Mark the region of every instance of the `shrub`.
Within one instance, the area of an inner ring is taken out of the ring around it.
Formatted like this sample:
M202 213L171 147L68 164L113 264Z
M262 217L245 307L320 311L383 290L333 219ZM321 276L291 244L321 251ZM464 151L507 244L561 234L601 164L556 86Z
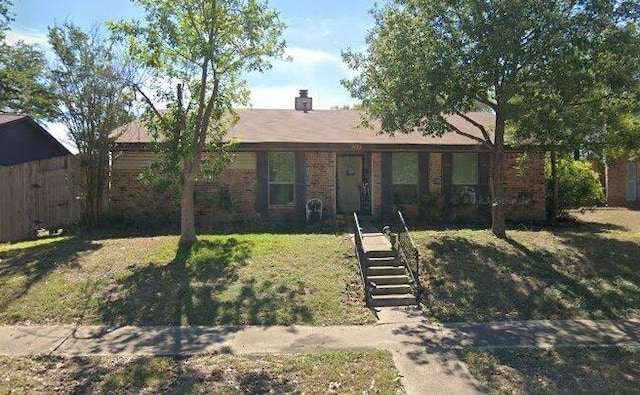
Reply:
M557 162L558 188L559 201L558 206L560 211L566 210L572 208L600 205L605 202L604 191L599 179L598 173L592 169L589 163L583 161L564 158L559 158ZM550 165L548 162L545 171L546 176L547 198L547 208L550 213L553 196L553 180L551 176L551 170Z

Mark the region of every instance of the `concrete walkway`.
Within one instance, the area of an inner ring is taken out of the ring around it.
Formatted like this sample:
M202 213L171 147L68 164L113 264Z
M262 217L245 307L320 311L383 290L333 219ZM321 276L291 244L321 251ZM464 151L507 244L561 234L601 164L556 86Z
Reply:
M340 326L318 327L296 326L284 327L230 326L208 327L136 327L130 326L113 328L100 326L0 326L0 355L25 356L36 354L48 354L64 356L145 355L190 355L206 353L226 353L235 354L311 352L321 350L369 349L373 348L390 350L401 376L402 382L408 394L443 393L477 393L480 387L455 355L454 350L465 347L557 347L583 345L600 346L640 344L640 321L541 321L441 324L430 323L417 313L397 310L379 312L388 322L369 326ZM399 318L395 323L391 317Z

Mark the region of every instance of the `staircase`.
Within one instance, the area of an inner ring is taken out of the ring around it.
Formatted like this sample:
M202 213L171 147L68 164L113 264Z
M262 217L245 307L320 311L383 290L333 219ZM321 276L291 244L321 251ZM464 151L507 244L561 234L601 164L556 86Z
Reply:
M401 306L416 305L416 298L412 291L411 280L404 266L395 255L394 251L377 251L365 251L366 271L365 281L369 286L370 293L368 297L369 304L374 307Z
M412 286L412 278L406 267L397 256L397 252L393 248L389 239L370 223L360 223L358 219L354 214L356 225L356 251L360 262L362 279L365 290L367 305L374 307L401 306L416 305L416 300Z

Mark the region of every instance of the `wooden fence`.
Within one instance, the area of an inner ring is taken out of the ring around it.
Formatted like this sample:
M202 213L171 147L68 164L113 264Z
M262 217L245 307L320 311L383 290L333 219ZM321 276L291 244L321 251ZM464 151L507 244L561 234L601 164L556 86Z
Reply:
M13 241L28 238L33 235L36 228L43 228L52 229L72 224L78 221L83 214L84 200L82 193L82 175L80 167L79 158L75 156L66 156L39 161L31 162L9 167L0 167L0 241Z

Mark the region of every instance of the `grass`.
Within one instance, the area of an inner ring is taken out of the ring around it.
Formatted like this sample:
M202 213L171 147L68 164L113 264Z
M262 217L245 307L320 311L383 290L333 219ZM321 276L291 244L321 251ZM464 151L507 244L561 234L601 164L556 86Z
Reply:
M582 347L551 349L509 349L479 350L473 349L460 351L459 356L468 366L471 374L484 386L486 391L492 393L638 393L640 386L640 347L603 348L592 348Z
M233 324L280 325L300 324L317 325L371 323L373 319L362 301L356 261L353 257L351 240L343 234L232 234L220 236L203 236L192 246L178 248L177 236L129 237L114 238L87 235L67 236L13 244L0 244L0 324L67 324L71 323L121 325L200 325Z
M389 352L380 351L354 352L348 351L290 355L238 356L222 355L181 358L158 357L150 358L105 358L67 358L48 356L25 358L0 357L0 367L6 374L6 379L0 382L0 393L18 392L23 393L203 393L237 394L292 393L372 393L387 394L402 393L399 377Z
M579 224L536 231L528 230L509 230L507 240L498 240L487 230L466 229L437 231L427 230L414 232L413 236L421 251L421 276L424 289L422 301L426 314L441 322L552 319L640 319L640 212L628 210L602 210L592 213L578 214Z

